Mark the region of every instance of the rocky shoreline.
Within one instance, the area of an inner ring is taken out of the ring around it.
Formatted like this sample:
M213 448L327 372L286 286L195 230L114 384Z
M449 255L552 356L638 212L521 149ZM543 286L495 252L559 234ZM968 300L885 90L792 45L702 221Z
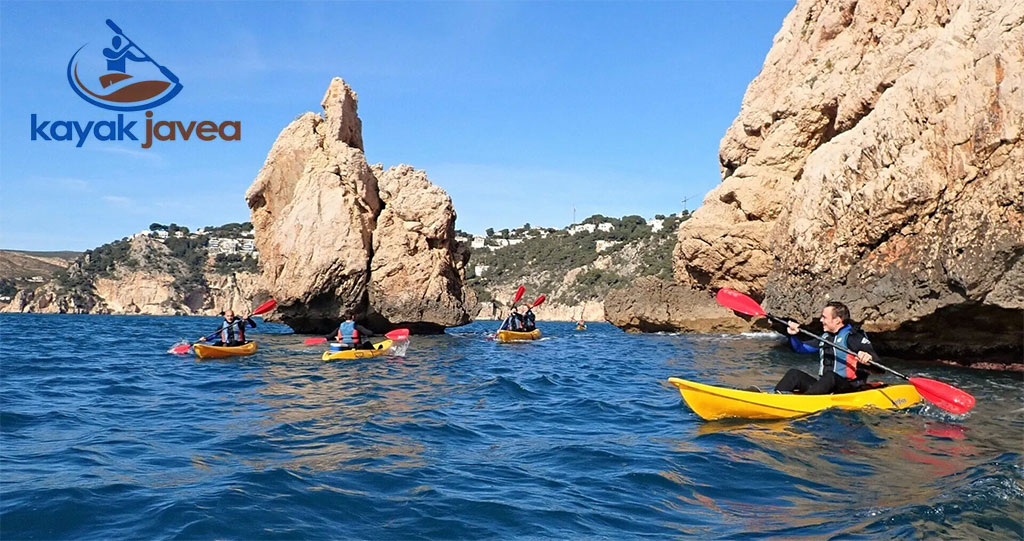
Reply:
M722 139L719 156L723 179L680 231L674 257L676 286L632 289L632 299L616 293L608 319L625 328L692 330L717 325L718 313L702 314L712 293L723 286L740 290L762 301L767 309L811 325L827 300L844 300L884 353L911 358L945 358L969 366L978 358L1001 363L1018 363L1024 356L1024 205L1019 167L1024 161L1024 4L991 0L937 4L929 0L853 2L799 0L785 20L760 73L748 87L739 115ZM679 288L705 293L690 301ZM741 329L747 322L736 317L733 325Z

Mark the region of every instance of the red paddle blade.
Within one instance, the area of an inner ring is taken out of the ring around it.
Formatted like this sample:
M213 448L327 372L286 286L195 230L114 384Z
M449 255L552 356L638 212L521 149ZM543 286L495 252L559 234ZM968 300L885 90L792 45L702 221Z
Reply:
M270 299L262 304L253 311L251 315L259 315L269 311L275 308L277 304L275 299Z
M386 337L392 340L397 341L404 340L408 339L410 332L408 329L396 329L392 331L385 334Z
M519 301L521 299L525 292L525 286L520 285L517 290L513 300L512 303L513 305Z
M191 348L191 344L184 343L186 344L179 344L174 346L168 350L168 353L177 354L181 355L182 354L187 354L190 348Z
M323 337L313 337L311 338L307 338L304 342L305 345L315 345L325 343L327 342L327 338Z
M741 313L752 316L765 316L766 312L758 303L748 296L735 290L727 288L721 288L716 295L716 302L722 306Z
M546 300L546 296L544 295L540 295L531 306L531 308L537 306L541 304Z
M909 381L921 395L924 398L940 408L955 414L963 414L971 410L975 404L975 398L964 391L939 381L917 377L910 377Z

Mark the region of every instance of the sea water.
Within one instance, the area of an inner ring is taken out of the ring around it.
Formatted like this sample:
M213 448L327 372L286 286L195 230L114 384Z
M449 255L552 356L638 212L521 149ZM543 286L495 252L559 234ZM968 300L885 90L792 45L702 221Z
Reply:
M283 325L263 324L248 334L260 342L257 355L206 362L165 353L176 341L209 334L220 318L62 315L1 315L0 328L0 539L326 538L461 538L809 537L1020 538L1024 533L1024 400L1020 376L890 360L892 368L948 382L978 397L973 412L958 418L929 405L898 412L833 411L785 422L704 422L694 415L666 379L675 376L721 385L771 387L789 367L816 370L816 358L793 354L773 335L628 335L607 324L591 323L585 332L568 324L540 322L544 340L504 345L487 340L496 323L478 322L434 337L413 336L403 356L325 363L319 357L325 346L307 347Z

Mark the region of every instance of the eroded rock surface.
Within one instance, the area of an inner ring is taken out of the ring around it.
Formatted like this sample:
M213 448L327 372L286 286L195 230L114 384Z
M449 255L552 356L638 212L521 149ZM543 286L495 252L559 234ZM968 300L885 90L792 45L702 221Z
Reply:
M422 332L439 331L445 327L465 324L470 321L463 283L469 252L460 250L454 238L456 213L448 194L439 187L430 183L425 172L406 165L401 165L382 172L379 177L379 194L385 206L379 217L373 239L373 256L370 267L370 293L371 319L383 319L382 326L414 327Z
M640 277L630 287L610 292L604 301L605 319L628 332L672 332L677 331L699 333L743 332L754 328L751 322L735 316L733 312L717 305L711 293L692 289L674 282L650 277Z
M274 144L263 167L247 193L261 265L262 287L279 302L273 315L299 332L325 332L335 327L347 312L381 330L401 325L426 333L469 322L462 286L465 260L453 238L455 212L445 191L429 183L425 174L405 165L385 172L366 163L355 92L340 78L333 79L322 102L323 116L306 112L284 129Z
M1020 169L1024 161L1024 3L995 0L958 1L914 0L903 1L800 0L785 20L760 73L747 90L739 116L724 136L719 153L724 181L681 228L673 262L678 282L705 291L729 286L764 299L769 309L811 321L827 299L843 299L889 351L910 356L967 358L971 352L1020 358L1024 301L1024 179Z

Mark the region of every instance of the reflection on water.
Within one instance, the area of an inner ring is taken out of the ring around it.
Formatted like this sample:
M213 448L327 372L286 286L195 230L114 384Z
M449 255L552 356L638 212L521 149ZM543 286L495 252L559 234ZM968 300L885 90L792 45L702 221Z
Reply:
M251 467L262 469L270 466L319 471L346 469L370 470L384 472L424 467L424 444L413 436L402 434L404 426L415 426L421 429L443 425L433 413L444 403L442 395L448 386L444 375L422 373L420 364L401 358L408 346L408 341L383 358L324 363L318 359L322 347L297 348L295 338L284 336L264 338L266 354L261 367L254 375L263 381L253 392L236 398L241 409L266 412L258 422L262 438L275 447L287 450L287 458L242 459ZM242 431L252 431L252 426L246 426Z

